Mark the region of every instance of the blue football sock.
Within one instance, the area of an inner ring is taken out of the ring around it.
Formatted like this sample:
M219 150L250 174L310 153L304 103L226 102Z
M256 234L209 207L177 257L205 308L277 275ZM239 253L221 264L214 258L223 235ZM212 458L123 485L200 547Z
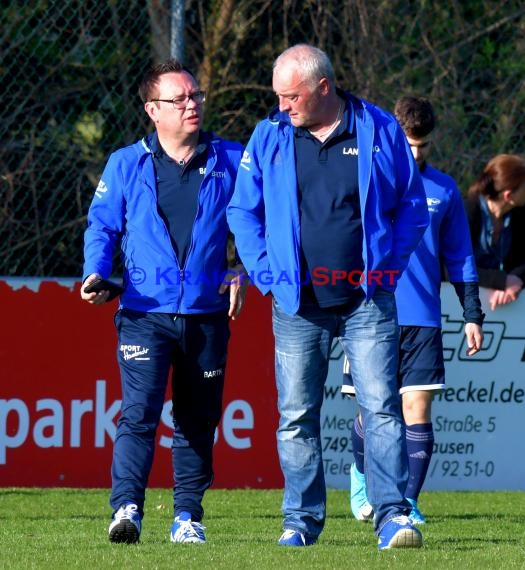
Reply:
M406 492L406 497L417 501L419 495L424 483L432 455L434 441L434 437L432 423L406 426L406 438L408 458L409 476L409 480Z

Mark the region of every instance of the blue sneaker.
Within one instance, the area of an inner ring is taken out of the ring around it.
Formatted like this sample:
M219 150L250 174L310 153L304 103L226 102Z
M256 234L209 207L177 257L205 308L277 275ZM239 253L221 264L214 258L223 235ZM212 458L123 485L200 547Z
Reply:
M190 512L182 511L174 520L171 528L170 539L172 543L204 543L206 540L204 532L205 527L201 523L192 521Z
M113 520L109 527L109 540L114 543L125 543L129 544L138 543L141 531L141 517L138 510L138 506L133 503L129 503L120 507L113 515Z
M290 529L285 529L278 542L282 546L289 546L300 547L309 546L315 544L316 539L309 537L298 531Z
M414 499L407 498L412 507L411 511L408 516L408 517L413 525L421 525L426 524L426 520L424 516L419 509L417 503Z
M388 520L381 529L378 535L378 549L382 550L394 548L421 547L423 543L423 538L421 532L415 527L411 523L407 516L401 515Z
M372 506L368 501L366 493L366 483L364 473L359 472L354 462L350 469L350 502L351 510L355 518L360 521L367 521L372 520L374 515Z

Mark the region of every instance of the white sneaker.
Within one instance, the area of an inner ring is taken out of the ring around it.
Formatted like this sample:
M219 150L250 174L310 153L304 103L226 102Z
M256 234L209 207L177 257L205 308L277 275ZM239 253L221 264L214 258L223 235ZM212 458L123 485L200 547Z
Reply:
M113 520L109 527L109 541L116 543L126 543L130 544L139 542L141 530L141 518L137 504L130 503L120 507L113 515Z

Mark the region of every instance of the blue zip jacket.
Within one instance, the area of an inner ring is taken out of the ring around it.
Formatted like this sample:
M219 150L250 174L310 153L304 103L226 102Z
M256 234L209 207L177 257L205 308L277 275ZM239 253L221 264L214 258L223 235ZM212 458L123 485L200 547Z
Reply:
M296 276L300 274L300 222L294 154L294 128L287 114L275 110L256 126L242 159L236 182L235 191L227 210L228 221L235 238L237 250L252 279L264 295L271 292L284 312L292 315L296 313L300 302L300 284ZM425 194L420 175L403 131L393 116L373 105L345 93L347 99L353 106L356 118L358 149L358 176L361 212L363 224L363 258L366 277L361 285L369 301L373 296L378 283L374 276L381 275L382 288L393 291L395 287L390 278L398 279L407 266L410 255L417 245L428 224L428 216Z
M427 198L430 223L418 246L410 258L408 266L398 283L396 291L397 312L399 324L404 326L441 327L441 301L440 297L441 277L441 261L446 268L449 280L454 283L477 283L478 277L470 237L470 231L462 198L455 182L451 177L427 164L421 174Z
M125 290L120 299L120 307L145 312L161 312L186 314L216 312L229 308L229 294L219 294L218 290L227 269L226 257L228 229L225 211L232 194L237 170L242 154L242 145L205 133L208 150L208 158L199 193L197 213L193 224L192 237L185 265L181 268L171 242L169 232L158 211L155 169L148 137L113 153L108 160L88 213L88 225L85 235L83 280L92 273L97 273L106 278L111 275L113 254L120 239L126 278Z

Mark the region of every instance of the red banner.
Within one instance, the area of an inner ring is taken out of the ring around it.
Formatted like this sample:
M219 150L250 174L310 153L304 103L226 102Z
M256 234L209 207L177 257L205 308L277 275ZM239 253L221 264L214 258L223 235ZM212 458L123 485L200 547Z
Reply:
M0 338L0 486L109 487L112 449L120 403L120 382L116 356L116 334L113 324L116 301L98 308L80 300L78 280L17 279L0 280L2 323ZM246 306L238 321L232 321L222 421L217 431L215 450L215 488L282 488L282 478L277 459L275 431L277 426L276 394L274 378L270 299L262 297L254 287L250 287ZM157 449L149 485L155 487L172 487L170 401L169 392L157 435Z

